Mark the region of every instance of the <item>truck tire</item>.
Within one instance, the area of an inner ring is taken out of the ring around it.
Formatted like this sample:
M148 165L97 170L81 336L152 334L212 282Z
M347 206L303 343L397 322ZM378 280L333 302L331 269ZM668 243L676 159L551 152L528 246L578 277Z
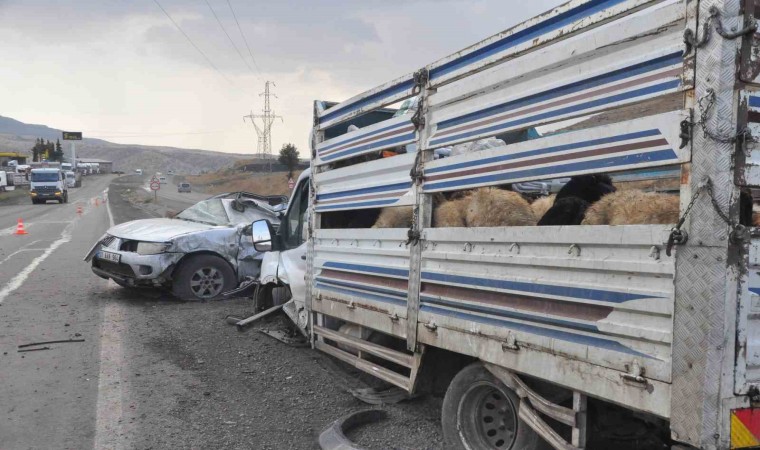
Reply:
M478 362L465 367L454 377L447 390L442 407L442 425L445 449L455 450L496 449L511 450L535 450L547 448L545 442L528 426L518 418L519 397Z
M222 298L221 294L236 288L236 277L234 271L227 262L218 256L204 254L202 255L190 256L187 260L183 261L173 276L172 291L175 296L181 299L190 301L209 300L214 300Z
M65 203L68 203L68 192L66 192L68 191L64 192L64 198L63 202Z

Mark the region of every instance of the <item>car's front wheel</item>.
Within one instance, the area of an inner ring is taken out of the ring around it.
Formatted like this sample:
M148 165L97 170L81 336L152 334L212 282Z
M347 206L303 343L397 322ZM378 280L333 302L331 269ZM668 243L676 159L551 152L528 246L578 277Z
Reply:
M221 298L221 294L231 290L236 286L235 273L228 263L221 258L213 255L197 255L183 261L175 274L172 286L172 291L174 295L184 300L213 300Z

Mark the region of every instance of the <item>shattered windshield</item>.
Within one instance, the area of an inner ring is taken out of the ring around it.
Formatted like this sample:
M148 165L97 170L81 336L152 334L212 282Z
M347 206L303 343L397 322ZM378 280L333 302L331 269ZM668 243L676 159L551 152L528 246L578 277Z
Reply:
M179 219L215 225L229 225L230 221L226 213L223 205L221 199L211 199L202 201L183 211L175 217Z

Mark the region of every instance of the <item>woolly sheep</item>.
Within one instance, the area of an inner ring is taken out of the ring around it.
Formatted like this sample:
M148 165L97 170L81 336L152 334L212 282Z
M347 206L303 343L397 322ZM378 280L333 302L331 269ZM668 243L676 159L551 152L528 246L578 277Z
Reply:
M410 228L412 223L413 210L413 206L401 206L399 207L388 207L382 209L375 223L371 228Z
M467 226L466 217L467 208L470 200L469 195L452 200L444 200L434 209L433 222L433 227L463 227Z
M557 198L552 206L538 221L537 225L542 226L575 225L580 225L584 218L590 203L578 197L572 196L571 197Z
M465 220L468 227L526 226L536 225L536 220L528 202L517 192L488 188L480 188L473 192L469 198Z
M616 191L609 176L604 174L596 174L594 175L581 175L572 177L568 183L559 191L552 206L538 221L538 226L553 225L579 225L583 219L589 205L597 201L605 195Z
M553 194L554 195L544 196L539 198L533 201L530 206L537 220L541 219L545 214L553 205L557 196Z
M645 192L637 190L627 190L608 194L588 208L582 225L616 225L639 224L669 224L676 223L679 218L679 196L659 193Z

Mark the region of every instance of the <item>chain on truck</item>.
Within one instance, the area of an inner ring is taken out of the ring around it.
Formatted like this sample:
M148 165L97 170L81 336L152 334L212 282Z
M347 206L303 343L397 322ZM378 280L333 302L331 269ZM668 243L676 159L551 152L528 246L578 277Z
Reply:
M300 176L285 217L277 232L262 221L253 227L257 248L266 250L261 277L262 287L289 286L293 299L285 309L311 341L312 346L408 392L445 391L441 423L446 444L454 448L535 449L547 442L556 449L592 448L598 438L640 443L639 448L749 448L760 444L760 235L742 216L742 196L760 186L760 36L756 31L760 2L749 0L575 0L416 71L339 103L315 101L311 169ZM681 206L670 223L607 225L452 227L432 226L438 197L453 198L463 191L588 174L654 173L666 169L672 171ZM403 226L373 228L379 209L410 215ZM460 145L495 139L503 142L477 151L452 151Z

